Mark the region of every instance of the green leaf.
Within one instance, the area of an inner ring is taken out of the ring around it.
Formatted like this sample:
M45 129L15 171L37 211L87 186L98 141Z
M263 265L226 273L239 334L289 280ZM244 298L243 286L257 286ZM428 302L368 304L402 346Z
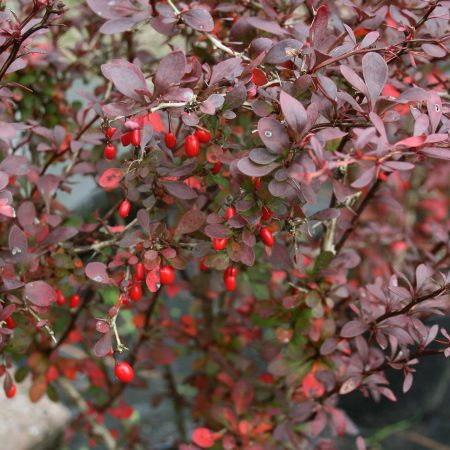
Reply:
M326 251L320 253L315 262L313 270L313 275L315 276L322 270L328 267L328 266L334 258L334 254L332 252Z
M98 289L105 303L109 305L113 305L118 301L120 294L120 292L118 288L113 286L106 286L99 289Z
M16 382L19 383L23 381L27 376L29 373L29 368L27 367L20 367L15 373L14 377Z
M57 391L53 385L52 384L48 384L47 387L47 394L50 400L54 402L59 402L59 395Z

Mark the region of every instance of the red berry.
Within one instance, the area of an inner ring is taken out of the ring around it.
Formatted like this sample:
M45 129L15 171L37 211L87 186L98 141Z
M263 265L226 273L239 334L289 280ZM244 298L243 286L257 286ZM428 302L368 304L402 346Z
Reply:
M195 135L201 143L209 143L211 139L211 135L208 130L198 129L195 131Z
M134 371L133 369L128 363L124 362L120 362L115 366L115 370L114 371L117 378L124 383L128 383L132 381L134 377Z
M131 299L132 300L136 302L141 300L143 293L141 284L136 284L132 286L129 291L129 296Z
M176 136L172 133L166 133L164 139L166 145L169 149L173 149L176 147L177 141Z
M7 328L11 329L15 329L17 325L14 319L11 316L5 319L5 323L7 327Z
M215 164L211 170L214 175L218 174L220 172L222 165L222 163L220 162L219 162L215 163Z
M74 294L70 297L69 302L70 309L71 308L76 308L79 306L81 299L81 298L78 294Z
M17 388L15 384L12 384L12 385L6 394L7 397L9 398L13 398L15 395L17 391Z
M120 205L118 210L119 214L122 218L126 218L129 214L131 209L131 204L128 200L124 200Z
M110 127L106 129L106 133L105 134L108 140L112 140L111 139L115 133L117 129L117 128Z
M123 134L121 138L121 141L123 146L127 146L130 145L131 141L131 132L126 132L128 133Z
M237 277L237 275L238 271L236 267L231 265L226 268L224 272L224 280L226 283L226 279L229 277Z
M225 215L228 221L230 219L236 215L236 210L232 207L228 207L226 210Z
M261 210L262 219L267 221L271 219L273 215L273 211L271 209L264 205Z
M160 280L161 284L170 285L174 283L175 278L175 274L173 268L169 266L162 266L160 269Z
M56 303L60 305L64 305L66 301L66 299L64 295L60 289L59 289L56 291L57 295Z
M46 381L50 383L51 382L55 381L58 377L59 376L58 369L53 365L51 365L48 369L46 373Z
M205 263L205 261L206 257L203 257L200 262L200 269L203 271L205 271L209 269L209 268Z
M270 229L264 226L262 226L260 231L260 235L263 241L267 246L272 247L274 244L274 238L272 233Z
M225 238L221 239L215 238L217 239L213 239L213 246L215 250L224 250L227 244L227 239Z
M104 155L105 159L110 160L114 159L115 158L117 154L117 150L115 146L109 143L105 146L104 153Z
M130 140L132 145L136 147L139 147L141 144L141 133L139 129L133 129L135 130L131 131L131 135Z
M199 140L196 135L190 135L186 137L185 144L185 149L186 155L190 157L194 157L198 155L200 147L199 142Z
M252 176L252 184L255 191L259 190L259 189L261 182L261 178Z
M143 281L145 278L145 267L143 263L137 263L135 270L135 279L139 281Z
M227 291L231 292L235 290L236 288L236 277L232 276L230 276L225 279L225 286Z

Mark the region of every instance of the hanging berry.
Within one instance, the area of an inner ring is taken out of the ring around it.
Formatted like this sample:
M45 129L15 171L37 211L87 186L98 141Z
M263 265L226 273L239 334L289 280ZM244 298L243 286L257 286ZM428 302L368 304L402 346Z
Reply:
M131 209L131 204L128 200L124 200L120 205L118 210L119 214L122 218L124 218L128 217L129 214Z
M124 362L120 362L115 366L115 370L114 371L117 378L124 383L128 383L132 381L134 377L134 371L132 367L128 363Z
M176 136L172 133L166 133L164 137L165 144L168 148L172 150L176 147L177 141Z
M134 284L129 290L129 296L132 301L137 302L141 300L143 295L143 292L141 284Z
M190 135L186 137L185 144L185 151L186 155L190 157L194 157L198 155L200 147L198 138L194 135Z
M274 238L272 233L270 229L264 226L262 226L260 231L260 235L265 245L272 247L274 244Z
M115 158L117 154L117 150L115 146L110 143L109 143L105 146L104 151L104 155L105 159L110 160L114 159Z
M145 267L143 263L137 263L135 269L135 273L134 278L138 281L143 281L145 278Z
M141 132L139 129L135 129L130 132L131 134L130 141L133 146L138 147L141 145Z
M210 142L211 138L211 133L210 135L209 131L201 129L197 129L195 132L195 136L198 138L199 142L204 143L206 144Z
M168 285L170 285L174 283L175 279L175 274L173 268L169 266L162 266L160 269L160 280L161 284Z

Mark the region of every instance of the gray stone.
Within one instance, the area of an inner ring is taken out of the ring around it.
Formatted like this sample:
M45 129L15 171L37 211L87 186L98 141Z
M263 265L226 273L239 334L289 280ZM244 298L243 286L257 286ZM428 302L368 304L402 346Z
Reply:
M63 404L53 402L46 397L42 398L38 403L32 403L28 396L29 381L18 384L17 394L11 400L0 394L0 446L1 450L45 450L59 448L57 444L61 437L64 428L70 420L70 412Z

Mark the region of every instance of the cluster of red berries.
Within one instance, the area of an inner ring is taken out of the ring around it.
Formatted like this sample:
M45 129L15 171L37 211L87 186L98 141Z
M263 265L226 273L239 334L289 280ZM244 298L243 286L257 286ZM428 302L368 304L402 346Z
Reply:
M117 148L113 145L111 141L117 130L117 129L112 127L108 127L105 133L107 142L104 151L104 157L109 160L111 160L115 158L117 154ZM139 147L141 144L141 133L140 129L134 129L122 135L121 140L123 146L127 146L132 145L135 147Z
M77 294L73 294L69 299L69 308L74 309L78 307L81 301L81 297ZM64 305L66 302L66 298L63 293L60 289L57 289L56 292L57 296L56 299L56 303L59 305Z
M185 152L188 157L194 157L198 155L200 148L200 143L208 144L211 139L211 135L208 130L198 129L192 134L187 136L184 143L184 148ZM169 132L164 135L164 141L167 147L172 150L176 148L177 142L177 138L173 133Z
M140 301L143 295L142 283L145 279L146 275L146 271L145 267L143 263L137 263L136 266L132 284L128 291L128 295L131 300L135 302ZM174 283L175 279L175 273L173 268L169 266L165 265L160 267L160 283L163 285L170 285Z

